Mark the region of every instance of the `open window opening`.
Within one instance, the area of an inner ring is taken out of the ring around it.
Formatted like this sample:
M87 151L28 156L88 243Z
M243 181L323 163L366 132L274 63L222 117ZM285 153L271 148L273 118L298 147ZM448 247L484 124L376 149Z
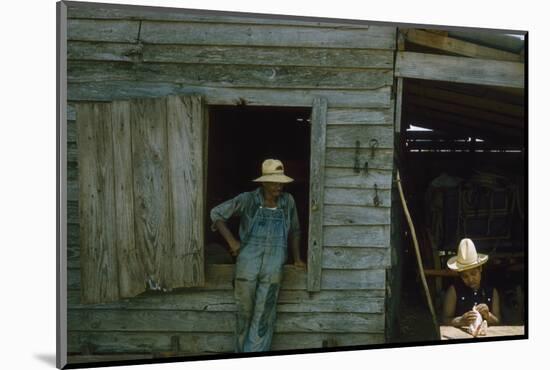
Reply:
M500 292L502 324L523 324L524 264L524 253L528 250L525 241L525 131L524 102L523 89L503 88L411 79L403 79L401 134L398 147L401 176L411 214L414 222L428 281L437 313L440 314L444 293L455 277L446 269L446 262L456 251L461 238L472 238L478 251L489 255L489 261L484 268L483 277ZM416 298L419 307L426 307L418 283L418 271L413 244L405 221L402 221L403 264L402 291Z
M279 159L283 162L286 174L296 180L284 186L284 191L291 193L296 202L301 232L300 252L303 261L307 261L309 183L310 161L310 120L311 110L307 108L224 106L209 106L207 174L205 245L205 263L210 264L233 264L234 260L229 253L227 244L219 233L211 231L209 213L213 207L245 191L252 191L261 185L251 181L261 175L261 164L264 159L271 158ZM238 218L233 218L227 223L230 229L237 237L239 222ZM288 263L292 263L292 254L289 253Z

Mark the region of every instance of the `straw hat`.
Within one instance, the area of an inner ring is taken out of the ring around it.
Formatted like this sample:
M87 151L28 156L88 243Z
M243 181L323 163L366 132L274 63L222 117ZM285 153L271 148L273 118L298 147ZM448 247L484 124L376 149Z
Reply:
M447 265L449 269L454 270L459 272L471 269L480 266L488 261L488 255L477 253L475 246L471 239L466 238L461 240L458 247L458 251L457 256L453 256L447 261Z
M281 161L274 159L266 159L262 164L262 176L252 181L257 182L266 182L289 183L295 180L289 177L284 174L284 167Z

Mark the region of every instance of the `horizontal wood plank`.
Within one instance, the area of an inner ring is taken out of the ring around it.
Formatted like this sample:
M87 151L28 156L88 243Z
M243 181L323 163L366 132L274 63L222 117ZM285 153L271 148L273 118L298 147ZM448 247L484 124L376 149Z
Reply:
M374 189L354 189L332 188L325 188L324 203L328 205L342 205L363 206L374 207L374 203L373 199L377 193L380 202L379 207L391 207L391 193L389 189L382 189L375 192Z
M389 50L309 48L281 48L238 46L217 46L137 44L133 43L108 43L69 41L67 53L69 61L82 60L99 61L162 63L208 64L225 65L234 65L234 69L241 65L297 66L351 68L372 68L393 69L393 51Z
M179 351L184 354L189 353L193 354L200 353L230 353L234 351L234 335L230 333L186 333L178 332L166 333L144 332L112 332L90 331L68 331L68 351L74 353L81 352L82 348L92 347L95 353L144 353L172 351L171 337L179 337ZM324 343L330 343L332 347L343 346L368 345L384 343L384 334L374 334L351 333L341 334L335 333L274 333L271 351L297 349L322 348Z
M347 48L394 49L395 45L395 27L373 26L366 29L341 29L329 27L310 27L288 26L224 24L216 23L205 24L197 23L142 21L141 40L145 43L174 44L225 45L283 46L302 47L328 47Z
M388 248L390 244L390 225L369 225L365 226L324 226L324 243L325 247L369 247Z
M367 269L376 268L374 269L388 268L391 266L390 259L390 248L360 248L354 247L350 248L342 247L324 247L323 252L322 267L332 269Z
M344 226L355 225L383 225L390 224L390 208L375 207L345 206L326 205L325 208L323 223L325 225L335 226L340 225Z
M163 311L141 310L124 311L120 310L70 310L68 314L68 326L70 330L87 331L134 331L175 332L179 331L188 332L234 332L235 314L230 312ZM384 314L340 313L290 313L282 312L277 315L275 333L305 333L312 332L345 333L382 333L384 329Z
M334 20L318 18L312 19L308 17L288 16L279 16L275 15L263 16L259 14L233 13L203 10L162 7L151 9L147 7L114 7L112 3L108 8L95 5L89 6L81 2L78 6L72 5L68 6L68 19L114 19L133 20L138 19L156 21L182 21L198 23L231 23L255 25L287 25L317 27L362 28L367 29L372 26L367 22L360 20Z
M97 304L81 304L79 292L71 290L68 293L68 300L69 310L154 310L216 312L236 312L236 307L232 290L205 290L185 291L179 290L169 293L145 293L133 298L121 300L113 303ZM384 313L384 297L379 296L379 291L324 291L312 294L302 291L282 290L279 295L277 308L277 312L311 313L315 312L336 313L340 312L367 313Z
M374 152L369 148L352 149L350 148L327 148L325 156L325 164L329 167L338 167L351 169L355 167L357 158L361 172L365 173L365 163L367 163L367 172L371 169L378 169L389 170L393 169L393 149L375 149Z
M138 35L140 24L140 22L135 20L89 20L67 19L67 40L115 42L136 42L138 39Z
M325 186L328 187L374 189L374 185L377 185L378 190L385 189L391 189L392 183L392 175L391 171L381 170L369 170L367 174L363 172L358 174L353 171L353 169L341 168L326 168L325 173Z
M524 64L516 62L484 60L469 58L427 54L411 52L398 52L396 62L395 74L397 77L444 81L482 85L497 86L517 88L524 88L525 84Z
M393 124L394 117L393 108L391 107L387 109L329 109L327 113L327 124L332 125L368 125L372 124L376 125Z
M159 83L139 81L108 81L93 83L68 83L68 99L73 102L80 101L102 101L123 100L135 98L156 97L171 95L188 95L195 94L204 96L208 104L215 105L230 105L273 106L311 107L314 97L323 97L328 99L331 107L354 108L369 108L390 107L391 87L384 87L379 89L366 91L356 90L322 90L310 89L306 90L268 89L217 88L202 86L184 86L173 83Z
M331 290L356 290L385 289L385 270L325 270L322 271L321 282L322 289ZM201 289L208 290L233 290L232 282L234 274L234 265L207 265L205 267L205 286ZM283 275L282 290L305 290L307 273L304 270L298 269L291 265L285 265ZM80 290L80 270L68 268L68 282L67 286L69 290ZM196 288L187 288L191 291Z
M146 63L95 62L91 61L72 61L68 63L67 74L68 82L139 81L173 83L189 85L204 85L212 87L284 88L359 89L376 89L392 85L393 79L392 69L340 69L320 67L315 68L307 67L281 66L255 66L241 65L236 68L229 68L225 65Z
M371 140L375 139L379 142L376 148L383 148L388 149L393 148L393 125L374 125L370 126L358 125L327 125L327 148L356 148L358 140L360 148L371 148Z

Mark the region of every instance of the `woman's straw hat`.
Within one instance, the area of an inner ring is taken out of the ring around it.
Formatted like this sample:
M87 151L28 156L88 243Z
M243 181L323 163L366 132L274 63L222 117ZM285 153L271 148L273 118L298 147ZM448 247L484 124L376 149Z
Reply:
M274 159L266 159L262 164L262 176L252 181L257 182L266 182L289 183L295 180L289 177L284 174L284 168L282 162L278 160Z
M475 245L471 239L466 238L461 240L458 247L458 251L457 255L450 258L447 263L448 268L452 270L460 272L480 266L488 261L488 255L477 253Z

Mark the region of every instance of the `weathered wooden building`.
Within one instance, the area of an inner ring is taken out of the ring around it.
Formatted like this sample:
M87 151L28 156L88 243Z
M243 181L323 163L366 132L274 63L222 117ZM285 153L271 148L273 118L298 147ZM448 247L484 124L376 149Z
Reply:
M253 187L249 180L257 176L260 162L267 157L281 158L297 182L288 188L297 200L303 232L302 253L308 264L307 271L285 266L273 350L376 344L392 342L391 329L396 312L402 253L397 199L392 196L396 152L401 150L401 127L407 127L414 111L433 122L439 119L421 108L401 109L410 92L418 104L438 104L448 112L436 96L419 96L418 89L438 95L439 86L423 90L411 78L514 87L501 93L516 97L524 84L520 57L514 62L491 61L497 72L487 78L487 65L480 54L464 56L460 51L407 51L398 26L306 20L298 18L254 17L172 9L165 11L143 7L112 6L101 8L91 4L67 2L60 15L67 17L68 279L68 353L75 355L129 354L136 356L207 354L231 352L235 309L232 294L233 262L210 227L207 214L214 204ZM523 133L523 109L504 125ZM468 76L471 61L477 62L475 80L461 81L460 67ZM460 126L450 110L448 127ZM442 87L456 104L456 94ZM428 33L435 37L448 37L440 33ZM501 132L500 125L487 130Z

